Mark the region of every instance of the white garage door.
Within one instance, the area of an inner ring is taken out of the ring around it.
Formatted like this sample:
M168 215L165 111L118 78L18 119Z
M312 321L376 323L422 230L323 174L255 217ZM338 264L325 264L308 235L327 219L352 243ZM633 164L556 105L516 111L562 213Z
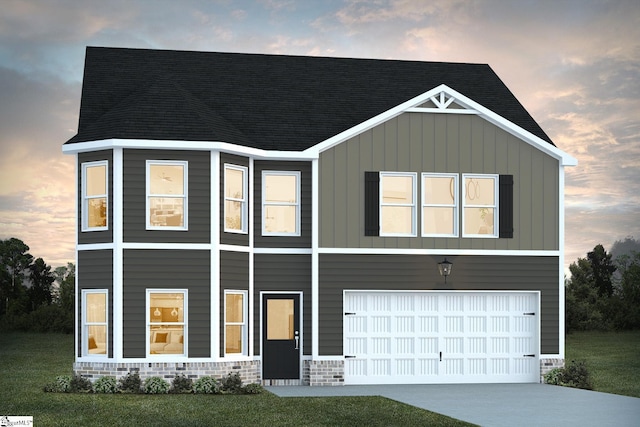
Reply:
M378 292L344 291L344 334L345 384L463 383L539 382L539 292Z

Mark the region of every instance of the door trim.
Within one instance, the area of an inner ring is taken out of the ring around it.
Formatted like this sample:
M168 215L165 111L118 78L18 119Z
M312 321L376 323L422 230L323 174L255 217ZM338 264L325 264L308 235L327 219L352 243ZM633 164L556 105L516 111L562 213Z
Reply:
M260 367L261 377L263 381L265 380L263 372L264 372L263 356L264 356L263 340L264 336L264 313L265 309L264 304L264 295L298 295L299 299L299 335L300 339L299 352L299 379L302 380L303 372L304 338L303 311L303 291L260 291L259 295L260 307L260 334L259 338L260 360Z

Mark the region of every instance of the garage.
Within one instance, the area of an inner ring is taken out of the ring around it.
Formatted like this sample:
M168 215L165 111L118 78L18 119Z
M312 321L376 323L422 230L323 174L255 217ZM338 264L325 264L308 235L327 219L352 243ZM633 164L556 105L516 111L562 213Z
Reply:
M343 344L345 361L345 384L476 383L510 383L539 382L539 292L425 291L354 291L344 290Z

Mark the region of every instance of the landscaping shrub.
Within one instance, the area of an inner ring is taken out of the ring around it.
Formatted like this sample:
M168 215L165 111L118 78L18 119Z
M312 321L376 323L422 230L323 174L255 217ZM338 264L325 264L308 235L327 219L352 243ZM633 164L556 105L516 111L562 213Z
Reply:
M221 389L220 382L216 379L209 376L205 376L198 379L193 386L194 392L198 394L216 394L220 393Z
M177 374L172 381L171 390L170 388L170 393L177 394L193 393L193 383L192 379L188 378L183 374L179 376Z
M252 383L243 387L243 392L246 394L258 394L263 393L264 389L261 384L256 383Z
M132 394L141 393L142 383L138 371L133 373L129 373L118 381L118 387L122 393L134 393Z
M88 379L79 375L74 375L71 379L71 387L70 391L74 393L85 392L83 393L88 393L93 391L93 387L91 381Z
M240 374L237 372L233 373L230 373L226 376L222 378L221 382L222 386L222 390L224 393L235 394L241 393L243 388L242 385L242 380Z
M69 393L71 390L71 376L67 375L60 375L55 378L55 381L44 386L44 392L65 393Z
M170 388L170 384L162 378L158 377L150 377L145 380L143 388L145 394L167 394Z
M116 393L119 391L117 382L115 378L109 376L105 376L98 379L93 385L93 389L95 393L99 393L110 394Z
M589 372L584 361L577 362L573 360L571 363L563 368L557 368L552 370L544 376L545 383L548 384L564 386L583 389L592 390L593 388Z

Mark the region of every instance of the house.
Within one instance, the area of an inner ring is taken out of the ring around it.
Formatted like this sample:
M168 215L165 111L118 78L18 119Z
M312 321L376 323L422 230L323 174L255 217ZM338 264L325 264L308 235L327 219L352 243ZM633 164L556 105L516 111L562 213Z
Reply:
M239 372L246 383L319 385L415 383L539 382L542 372L564 364L564 169L577 161L558 149L488 65L472 64L88 47L86 57L78 133L64 144L62 152L77 156L77 317L75 372L92 378L138 371L141 376L185 374L194 377ZM449 277L439 275L439 263L453 263Z

